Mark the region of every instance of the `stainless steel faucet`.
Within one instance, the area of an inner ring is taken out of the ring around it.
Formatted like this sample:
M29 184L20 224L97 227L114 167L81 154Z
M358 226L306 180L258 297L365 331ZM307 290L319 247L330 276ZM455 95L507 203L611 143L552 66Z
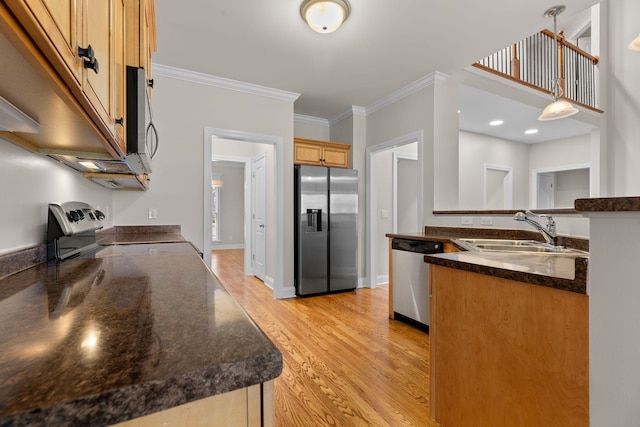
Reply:
M555 246L557 241L556 224L552 217L553 216L542 214L536 214L530 211L524 212L518 212L514 215L513 219L518 221L522 221L526 222L538 230L543 236L547 244ZM547 219L546 228L536 221L527 216L533 216Z

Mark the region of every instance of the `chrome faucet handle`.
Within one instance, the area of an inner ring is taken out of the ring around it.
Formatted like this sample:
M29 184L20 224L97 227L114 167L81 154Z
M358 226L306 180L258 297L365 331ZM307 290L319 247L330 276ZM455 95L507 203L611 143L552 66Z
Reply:
M547 218L547 222L546 226L549 233L554 236L556 235L556 223L552 216L550 215L545 215L543 216Z
M551 215L547 214L539 214L535 213L530 210L527 210L525 214L526 215L538 217L547 219L546 229L550 234L555 236L556 232L556 225L555 221Z

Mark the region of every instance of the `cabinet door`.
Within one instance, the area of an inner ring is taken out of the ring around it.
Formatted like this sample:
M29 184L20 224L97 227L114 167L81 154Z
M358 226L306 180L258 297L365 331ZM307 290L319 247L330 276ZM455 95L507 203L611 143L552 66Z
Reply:
M126 137L125 126L127 125L124 120L125 116L126 84L125 51L125 0L115 0L113 13L114 17L114 81L112 94L114 107L115 129L115 135L116 141L122 150L126 153Z
M349 164L349 148L343 148L325 147L323 150L323 163L325 166L336 167L348 168Z
M79 19L81 8L80 0L6 0L5 2L23 25L30 36L34 39L45 55L61 73L68 84L79 83L81 79L82 65L77 56Z
M82 91L89 101L102 121L108 128L114 135L114 109L112 96L114 61L115 55L114 50L115 40L110 37L113 20L111 4L118 0L83 0L83 47L91 45L98 63L97 70L84 67Z
M294 163L298 164L317 165L322 165L322 161L323 149L321 146L317 145L302 143L295 143L294 156Z

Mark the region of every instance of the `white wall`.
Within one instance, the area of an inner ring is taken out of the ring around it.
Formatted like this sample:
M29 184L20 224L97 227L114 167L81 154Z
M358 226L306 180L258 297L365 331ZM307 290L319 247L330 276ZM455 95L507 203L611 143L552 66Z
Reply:
M358 171L358 268L359 286L368 286L366 267L366 167L365 158L366 136L366 125L367 121L366 116L357 109L352 107L352 114L335 123L331 124L330 129L330 140L340 142L351 144L351 168Z
M535 144L531 144L529 156L529 166L531 170L542 169L567 169L574 165L582 165L592 163L590 147L591 143L591 136L588 134Z
M605 2L608 6L608 43L603 50L601 67L606 78L606 102L607 126L606 137L608 149L609 196L627 196L640 194L640 168L637 163L640 158L640 145L637 140L640 133L640 80L638 76L640 72L640 52L628 50L627 46L640 32L640 2L636 0L616 0Z
M472 210L483 209L484 185L484 171L485 165L489 165L512 168L513 190L512 199L514 209L523 209L529 206L529 145L483 135L461 131L459 135L459 209L465 209Z
M56 202L77 201L86 202L106 213L105 227L112 225L112 191L102 187L84 178L77 172L47 157L31 153L0 138L0 193L2 200L0 211L0 255L46 242L47 208L48 203Z
M240 246L244 245L244 210L245 212L244 199L245 186L244 179L244 168L242 163L240 167L217 167L214 161L212 168L212 173L220 175L224 185L219 190L220 197L219 206L219 233L220 245L231 245ZM248 205L247 209L252 208Z
M267 246L267 274L273 273L273 278L280 262L283 273L283 283L274 283L274 291L293 286L293 228L285 226L292 223L293 207L293 103L269 97L229 90L156 74L153 96L153 113L160 134L161 144L154 162L150 190L144 193L125 192L114 194L114 209L117 213L117 225L154 224L178 224L182 226L182 234L200 248L204 248L205 231L203 227L204 219L203 192L204 178L203 161L205 128L215 128L282 137L283 143L283 195L282 218L284 222L284 259L275 259L270 263L268 258L275 256L271 247ZM157 207L158 217L154 220L148 219L148 207Z
M640 419L640 408L637 404L640 398L640 342L635 331L640 319L637 269L640 222L637 213L593 214L591 218L592 259L590 263L589 291L590 297L590 425L595 426L637 426ZM604 78L606 127L602 132L606 141L604 159L606 166L607 193L601 196L638 196L640 192L640 145L637 140L640 133L640 52L628 50L627 46L640 32L640 3L636 0L612 0L601 3L604 42L601 51L600 73Z
M579 198L589 198L589 169L577 169L558 172L555 173L555 184L554 200L556 208L573 208L575 200Z
M415 156L417 153L417 142L399 147L392 148L376 153L373 160L375 162L376 176L376 208L375 213L377 221L377 230L375 235L376 241L377 278L376 279L378 284L387 283L388 277L388 260L389 254L387 233L393 233L393 158L394 154L406 154ZM400 191L416 193L417 180L412 189L408 188L400 189ZM415 222L410 229L397 230L400 232L417 232Z

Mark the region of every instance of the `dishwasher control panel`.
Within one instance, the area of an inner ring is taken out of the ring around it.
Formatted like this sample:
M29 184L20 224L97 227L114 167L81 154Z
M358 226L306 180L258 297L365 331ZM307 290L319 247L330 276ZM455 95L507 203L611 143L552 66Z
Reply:
M443 253L444 249L444 245L442 242L424 241L413 240L397 238L392 239L392 249L423 254Z

